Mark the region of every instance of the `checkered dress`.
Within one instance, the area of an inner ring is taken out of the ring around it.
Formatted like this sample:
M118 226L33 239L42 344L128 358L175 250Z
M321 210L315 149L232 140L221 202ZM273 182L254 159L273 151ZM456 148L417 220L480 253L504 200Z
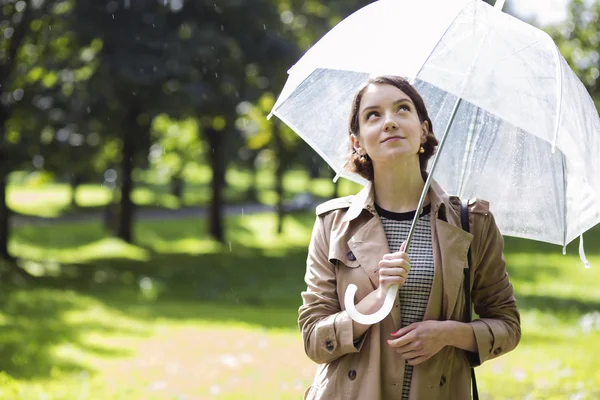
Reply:
M424 316L432 285L434 273L434 266L430 219L430 206L426 206L418 220L408 253L411 261L411 268L406 281L400 290L401 326L405 327L415 322L422 321ZM406 240L415 212L399 213L390 212L376 206L382 222L391 252L399 251L401 244ZM406 362L403 383L402 400L408 400L413 371L413 367Z

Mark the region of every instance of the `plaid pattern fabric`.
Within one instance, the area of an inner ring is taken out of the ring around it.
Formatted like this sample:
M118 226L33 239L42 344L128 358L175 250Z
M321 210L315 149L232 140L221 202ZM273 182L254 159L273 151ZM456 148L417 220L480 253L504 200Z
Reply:
M415 322L422 321L424 316L432 285L434 273L434 268L429 207L425 207L423 212L419 218L417 224L408 253L411 261L411 268L406 281L400 290L401 326L405 327ZM377 207L388 241L391 252L399 251L401 245L407 238L415 212L401 213L392 213ZM413 367L406 362L403 383L402 400L408 400L413 371Z

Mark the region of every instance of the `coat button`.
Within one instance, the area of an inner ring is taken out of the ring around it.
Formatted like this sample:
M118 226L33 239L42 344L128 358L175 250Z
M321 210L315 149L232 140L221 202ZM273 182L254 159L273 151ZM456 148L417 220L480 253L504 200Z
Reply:
M502 351L501 347L499 347L494 350L494 355L499 355Z
M356 259L356 258L352 251L349 251L347 254L347 258L351 261L355 261Z
M326 348L329 352L333 351L334 348L333 343L332 341L328 339L326 342L326 346L325 346Z
M440 386L442 386L446 383L447 379L446 379L445 375L442 375L440 381Z
M352 369L353 370L349 370L348 374L348 378L352 381L356 379L356 371Z

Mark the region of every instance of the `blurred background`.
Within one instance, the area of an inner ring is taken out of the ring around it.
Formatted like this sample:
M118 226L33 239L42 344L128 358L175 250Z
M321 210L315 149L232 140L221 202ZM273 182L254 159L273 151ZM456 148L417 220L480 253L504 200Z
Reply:
M0 0L0 399L299 399L312 380L316 367L305 355L296 322L315 205L332 197L356 193L361 188L345 179L333 185L333 170L282 122L265 119L285 81L287 69L334 24L371 1L263 0ZM586 232L586 248L592 269L583 269L575 244L569 245L565 256L557 246L506 237L506 257L522 314L523 336L518 349L477 369L483 399L600 399L600 271L600 228ZM549 32L594 99L600 99L600 63L599 0L509 0L503 10Z

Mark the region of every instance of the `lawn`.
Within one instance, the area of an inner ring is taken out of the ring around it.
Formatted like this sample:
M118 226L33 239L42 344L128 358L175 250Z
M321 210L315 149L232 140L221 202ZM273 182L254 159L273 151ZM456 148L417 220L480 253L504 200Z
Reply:
M312 379L316 366L305 356L296 323L305 266L306 247L314 219L311 214L295 214L287 218L283 237L275 235L275 216L268 214L232 217L227 220L229 237L223 247L206 238L202 220L147 221L136 224L137 247L104 237L99 223L64 223L48 225L24 225L16 228L10 246L12 252L30 260L22 265L41 278L36 284L4 283L0 295L0 399L299 399ZM508 238L506 253L521 312L523 336L518 349L477 369L481 399L594 399L600 397L600 296L597 285L600 280L600 229L586 233L588 258L596 266L587 270L580 265L575 242L564 257L559 247Z
M65 183L55 183L24 178L24 173L16 173L8 187L8 206L17 213L47 217L55 217L70 211L83 211L104 206L112 200L113 192L101 182L82 184L76 191L76 199L79 210L71 209L71 187ZM185 184L181 203L171 192L168 184L159 180L149 172L135 174L137 178L131 199L140 207L157 207L174 209L180 207L205 206L209 204L211 192L210 185L211 172L207 166L200 165L194 180ZM310 179L305 170L291 169L284 175L285 199L289 200L300 193L308 192L319 198L330 198L334 189L330 178ZM224 195L226 202L230 204L248 202L247 194L252 177L248 171L230 168L226 175L226 184ZM256 186L258 201L264 204L274 205L277 201L273 171L262 168L257 175ZM340 182L340 195L347 195L356 192L358 185L342 178Z

